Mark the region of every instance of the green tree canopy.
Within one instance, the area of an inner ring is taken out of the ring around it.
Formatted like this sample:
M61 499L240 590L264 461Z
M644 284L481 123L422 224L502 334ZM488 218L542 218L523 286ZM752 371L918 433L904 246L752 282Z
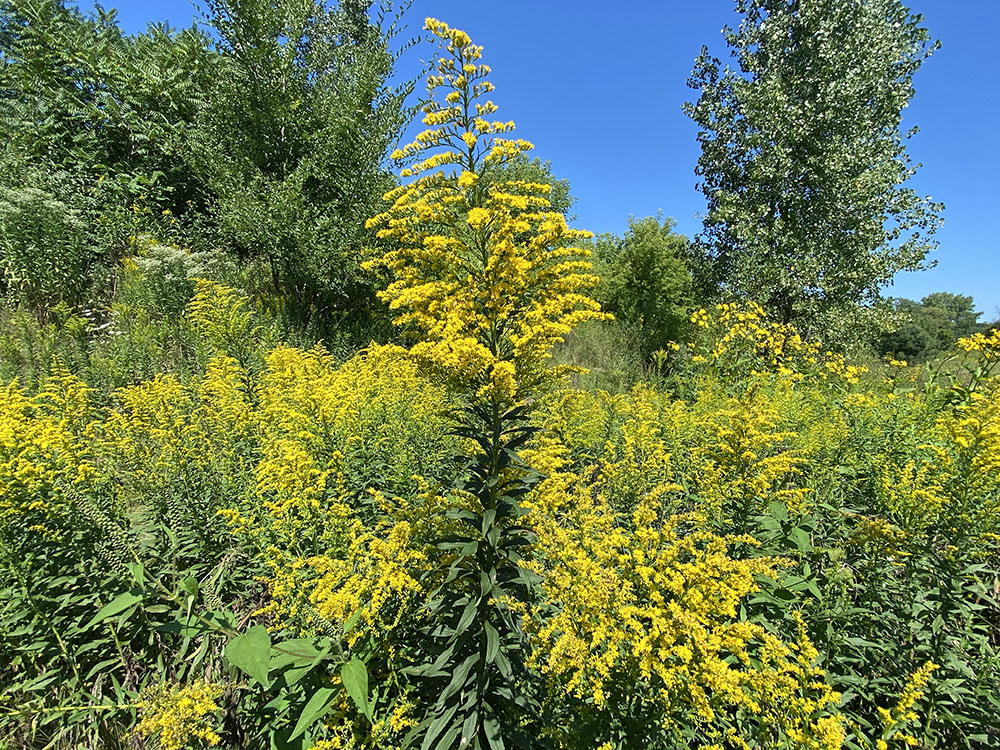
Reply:
M978 320L984 314L974 310L974 299L970 296L945 292L937 292L926 296L919 302L904 298L891 300L897 312L902 313L903 323L895 329L881 336L878 345L879 352L884 355L889 354L915 360L923 360L931 357L950 347L959 339L984 330L988 326Z
M215 59L206 36L194 28L178 31L154 24L144 33L132 36L122 33L113 11L82 12L64 0L0 0L0 187L4 192L4 228L0 233L0 287L13 302L40 306L44 299L77 301L92 283L105 284L117 260L129 250L129 239L147 231L172 240L202 211L208 199L204 184L184 163L187 138L213 74Z
M703 47L689 82L701 95L683 108L698 126L702 151L696 171L709 204L698 246L696 271L702 284L717 293L755 299L781 321L797 323L807 334L831 327L835 319L865 320L859 310L879 302L879 287L899 271L920 268L930 248L942 206L904 186L917 168L907 156L905 141L914 131L901 133L901 113L914 93L912 78L922 63L936 48L922 22L897 0L737 0L736 9L743 19L737 29L724 28L725 41L738 67L724 66Z
M673 231L675 224L671 218L646 217L641 219L630 218L628 229L623 237L607 234L598 236L594 243L595 266L601 278L597 293L603 308L611 313L637 336L644 362L652 352L666 347L669 342L683 340L692 298L691 275L685 260L689 239Z
M368 16L370 0L348 0L332 5L322 0L282 0L276 1L208 0L209 22L216 32L223 65L199 120L192 165L209 182L215 197L215 217L229 246L264 272L257 287L280 298L283 308L301 324L326 324L364 317L374 300L372 287L358 268L363 244L371 238L364 228L365 219L381 210L382 195L395 184L385 161L409 116L403 104L409 87L393 88L387 83L395 58L389 47L390 31Z

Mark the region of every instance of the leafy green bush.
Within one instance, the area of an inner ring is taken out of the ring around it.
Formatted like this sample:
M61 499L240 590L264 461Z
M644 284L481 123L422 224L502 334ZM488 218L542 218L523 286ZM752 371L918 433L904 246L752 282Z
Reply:
M95 250L89 244L85 221L72 207L44 190L32 187L17 189L0 188L0 284L10 302L35 308L61 300L71 304L79 302L86 285Z
M673 232L674 220L655 217L640 219L630 218L628 230L622 239L604 234L594 241L594 253L601 282L596 292L604 309L612 313L626 328L631 330L639 345L639 352L645 365L649 363L653 352L666 349L674 342L684 341L688 338L690 308L693 304L692 279L686 263L688 239Z

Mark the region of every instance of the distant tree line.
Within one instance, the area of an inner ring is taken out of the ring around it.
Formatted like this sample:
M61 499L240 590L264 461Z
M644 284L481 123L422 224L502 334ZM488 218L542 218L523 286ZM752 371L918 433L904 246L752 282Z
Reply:
M926 295L920 302L904 298L897 298L888 300L900 315L901 325L883 335L877 343L879 354L896 356L915 361L927 360L952 346L957 339L988 330L995 324L980 322L983 313L974 310L974 302L971 296L942 292Z

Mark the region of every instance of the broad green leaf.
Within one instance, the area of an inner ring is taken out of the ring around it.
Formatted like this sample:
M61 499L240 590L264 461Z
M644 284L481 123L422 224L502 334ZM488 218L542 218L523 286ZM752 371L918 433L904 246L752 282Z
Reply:
M340 675L348 695L367 718L372 721L372 708L369 701L368 680L368 674L365 664L355 657L341 667Z
M314 692L304 707L289 739L293 740L303 733L326 714L339 692L336 688L321 687Z
M297 683L318 664L325 659L331 648L329 641L325 639L320 641L321 647L317 647L314 639L293 639L273 646L274 652L269 664L270 671L280 670L286 686L291 686Z
M225 655L231 664L247 674L263 686L267 684L268 668L271 649L271 639L264 625L255 625L245 633L231 640L225 648Z
M811 550L812 546L809 533L800 527L794 527L790 533L790 537L798 550L807 552Z

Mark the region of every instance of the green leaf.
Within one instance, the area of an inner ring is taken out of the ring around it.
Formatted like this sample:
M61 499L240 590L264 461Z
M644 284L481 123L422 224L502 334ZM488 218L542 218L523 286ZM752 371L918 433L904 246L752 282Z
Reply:
M301 713L289 740L293 740L302 734L314 723L326 714L340 690L333 688L319 687L312 695L304 707Z
M199 585L197 579L192 576L188 576L180 581L180 585L181 589L188 593L191 596L197 596Z
M137 583L142 587L144 587L146 582L145 575L145 569L142 563L134 562L136 563L126 563L125 566L129 571Z
M362 614L362 609L359 608L344 622L343 631L346 634L351 632L357 624Z
M103 607L85 627L86 629L109 618L121 613L127 610L142 601L142 597L130 592L126 592L119 595L108 604Z
M351 699L368 719L372 722L372 707L369 702L368 695L368 674L365 664L355 657L341 667L340 675L346 690Z
M483 726L488 743L491 750L504 750L504 744L499 722L490 710L483 720Z
M487 639L487 645L485 658L486 664L492 664L499 650L499 633L489 622L485 622L484 627Z
M318 649L314 639L293 639L273 646L274 654L270 660L269 665L270 671L280 670L286 686L291 686L297 683L318 664L325 659L332 646L326 638L321 641L322 647Z
M473 620L478 614L480 601L479 599L473 599L465 608L456 627L456 629L460 632L464 631L471 624Z
M327 647L321 652L314 643L314 639L302 638L288 640L272 645L274 653L270 660L270 669L281 668L293 664L301 666L311 662L322 653L326 653L330 649Z
M267 684L268 668L271 649L271 639L264 625L255 625L245 633L231 640L225 648L225 655L231 664L247 674L263 686Z
M807 552L811 550L812 546L809 533L801 527L794 527L791 531L789 536L797 548L801 551Z
M421 746L421 750L429 750L433 745L435 740L449 724L456 713L459 707L457 703L453 703L446 709L437 715L430 724L425 735Z

